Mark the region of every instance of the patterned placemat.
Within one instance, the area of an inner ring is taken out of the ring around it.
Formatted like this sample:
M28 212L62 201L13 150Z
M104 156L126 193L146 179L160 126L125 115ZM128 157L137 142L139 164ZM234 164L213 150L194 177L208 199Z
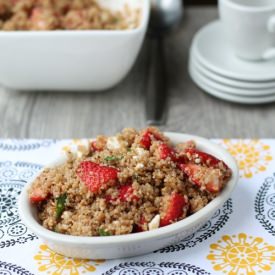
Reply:
M92 274L147 275L156 275L219 274L275 274L275 152L275 140L213 140L228 149L237 160L240 168L240 181L232 196L199 231L176 244L153 252L149 255L125 259L105 261L71 259L55 253L32 233L26 227L20 220L16 203L17 197L25 184L44 165L57 156L62 149L75 148L84 140L0 140L0 275L7 275L16 274L23 275L38 274L69 275Z

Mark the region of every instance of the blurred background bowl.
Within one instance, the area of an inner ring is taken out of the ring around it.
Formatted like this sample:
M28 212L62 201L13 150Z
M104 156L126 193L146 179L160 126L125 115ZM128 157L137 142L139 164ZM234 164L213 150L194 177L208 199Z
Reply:
M112 87L119 83L127 74L133 66L139 52L146 33L149 18L150 8L150 4L148 0L98 0L99 4L114 10L122 10L126 2L130 8L141 8L141 20L138 28L126 30L73 30L66 31L62 30L50 31L10 31L8 32L0 31L0 84L16 90L37 91L101 91Z

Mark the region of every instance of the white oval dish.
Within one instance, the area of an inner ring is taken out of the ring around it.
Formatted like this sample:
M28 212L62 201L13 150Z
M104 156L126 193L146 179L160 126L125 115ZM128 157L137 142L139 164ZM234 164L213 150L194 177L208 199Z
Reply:
M183 142L189 140L194 140L199 149L209 153L224 161L232 170L233 174L230 180L220 195L202 209L196 213L183 220L168 226L145 232L139 233L116 236L100 237L82 237L59 234L46 229L38 223L36 216L36 209L29 201L27 192L32 182L27 183L19 198L19 213L22 220L28 228L38 236L52 249L58 253L71 257L93 259L110 259L135 256L150 252L178 242L189 235L193 233L206 223L211 217L223 204L230 196L239 179L239 174L236 162L232 156L224 149L220 146L204 138L191 135L175 133L165 133L174 143Z

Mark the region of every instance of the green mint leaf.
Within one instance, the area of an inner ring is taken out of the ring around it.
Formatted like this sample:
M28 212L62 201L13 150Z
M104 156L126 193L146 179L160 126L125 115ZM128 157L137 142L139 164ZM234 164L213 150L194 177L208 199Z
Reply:
M65 209L65 205L67 198L67 194L65 193L61 195L56 199L56 217L59 218L60 218Z
M99 230L99 235L102 236L111 236L111 233L101 228Z
M122 159L123 157L109 156L108 156L103 160L108 161L117 161Z

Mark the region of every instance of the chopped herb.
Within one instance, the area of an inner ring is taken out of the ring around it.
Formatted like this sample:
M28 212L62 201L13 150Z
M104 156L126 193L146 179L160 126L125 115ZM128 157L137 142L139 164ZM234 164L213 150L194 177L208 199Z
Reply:
M111 233L101 228L100 230L99 228L99 235L102 236L111 236Z
M67 199L67 194L65 193L61 195L56 199L56 217L59 218L60 218L65 208L65 204Z
M127 151L130 152L133 150L131 148L127 148Z
M111 156L107 156L105 159L105 161L117 161L122 159L124 157L120 156L122 157Z

